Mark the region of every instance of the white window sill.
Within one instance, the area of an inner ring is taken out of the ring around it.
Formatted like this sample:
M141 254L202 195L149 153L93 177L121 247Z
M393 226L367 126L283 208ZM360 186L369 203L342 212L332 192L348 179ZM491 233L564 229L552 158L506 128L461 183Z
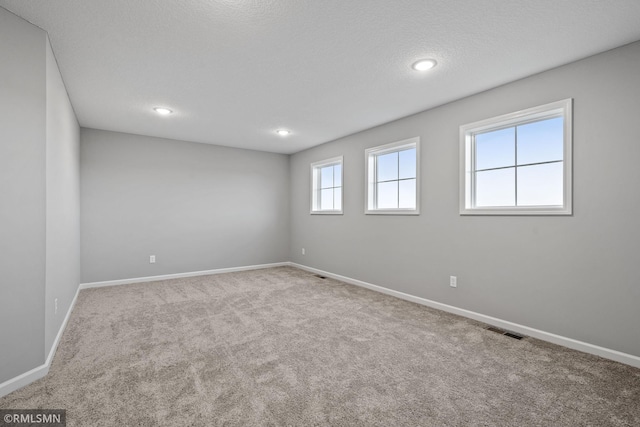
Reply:
M328 211L311 211L310 214L313 215L343 215L343 211L330 211L326 210Z
M506 208L483 208L461 209L459 213L466 216L474 216L478 215L483 216L550 216L568 216L572 215L572 210L562 207L557 208L541 207L535 208L537 207L518 208L508 207Z
M365 213L367 215L411 215L416 216L420 214L418 210L409 210L395 209L393 210L366 210Z

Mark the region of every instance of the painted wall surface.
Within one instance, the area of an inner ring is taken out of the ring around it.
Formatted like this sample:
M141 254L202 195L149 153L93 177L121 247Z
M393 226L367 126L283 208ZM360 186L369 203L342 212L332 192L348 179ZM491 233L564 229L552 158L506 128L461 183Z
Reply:
M46 112L45 107L46 33L2 8L0 9L0 150L0 383L41 365L44 361L45 211L45 128Z
M89 129L81 129L81 191L82 283L206 270L287 261L289 257L289 157L282 155ZM150 264L149 256L156 255L156 264Z
M47 39L46 56L46 271L45 310L45 356L47 356L74 297L80 282L80 239L79 126L69 99L50 44ZM56 315L54 300L58 300L58 310Z
M640 146L637 129L640 105L640 43L635 43L466 98L440 107L295 154L291 160L292 261L301 264L618 351L640 356L640 262L640 199L638 195ZM458 203L459 129L460 125L567 98L574 98L573 216L559 217L459 216ZM364 149L417 136L421 137L421 214L417 216L390 216L364 215ZM344 154L344 216L309 215L310 163ZM449 275L457 276L458 288L449 287Z

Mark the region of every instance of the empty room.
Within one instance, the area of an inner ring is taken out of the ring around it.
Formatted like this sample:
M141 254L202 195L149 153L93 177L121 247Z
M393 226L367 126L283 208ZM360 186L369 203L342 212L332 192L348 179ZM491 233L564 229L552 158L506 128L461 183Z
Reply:
M439 1L435 0L0 0L0 426L640 426L640 407L640 157L640 3L636 0Z

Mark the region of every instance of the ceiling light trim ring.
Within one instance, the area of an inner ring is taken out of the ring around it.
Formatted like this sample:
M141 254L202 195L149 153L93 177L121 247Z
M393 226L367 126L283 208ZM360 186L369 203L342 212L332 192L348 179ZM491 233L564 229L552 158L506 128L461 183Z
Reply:
M438 64L436 60L431 58L424 58L426 59L421 59L415 62L411 65L411 68L416 71L421 71L419 72L427 71L432 69Z
M154 107L153 110L157 113L161 115L169 115L173 113L174 112L170 109L165 107Z

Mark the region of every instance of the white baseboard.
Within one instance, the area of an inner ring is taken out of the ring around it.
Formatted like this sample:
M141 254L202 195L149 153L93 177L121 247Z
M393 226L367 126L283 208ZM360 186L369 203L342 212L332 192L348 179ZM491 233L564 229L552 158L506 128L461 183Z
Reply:
M33 382L47 375L48 372L54 357L59 343L75 305L79 292L80 288L78 288L64 318L44 364L0 384L0 398Z
M155 281L161 280L253 270L284 266L291 266L385 294L430 307L486 323L495 326L542 340L640 368L640 357L624 353L532 328L522 325L434 301L390 289L380 286L292 262L282 262L277 263L191 272L88 283L80 284L65 317L44 364L0 384L0 398L47 375L59 343L75 305L80 289Z
M18 376L8 380L0 384L0 398L33 382L37 380L46 376L49 370L49 366L46 363L33 369Z
M71 303L64 320L55 339L44 364L0 384L0 398L33 382L47 375L59 343L70 317L78 297L80 290L85 289L106 286L120 285L136 283L197 276L261 269L283 266L291 266L290 262L275 263L238 267L182 273L126 279L98 282L80 284Z
M640 369L640 357L569 338L482 314L431 300L415 296L376 285L303 265L291 262L291 266L338 280L419 304L472 319L511 331L576 350L595 355L629 365Z
M80 284L80 289L85 289L108 286L121 285L155 281L179 278L191 277L226 273L269 268L292 265L290 262L278 262L280 263L275 263L236 267L190 272L161 275L134 278L95 282L86 283Z

